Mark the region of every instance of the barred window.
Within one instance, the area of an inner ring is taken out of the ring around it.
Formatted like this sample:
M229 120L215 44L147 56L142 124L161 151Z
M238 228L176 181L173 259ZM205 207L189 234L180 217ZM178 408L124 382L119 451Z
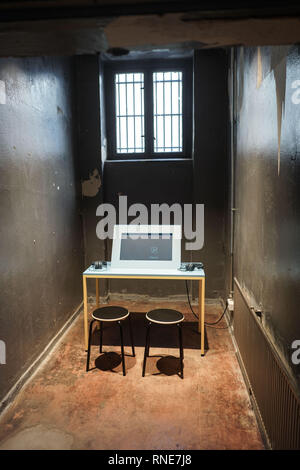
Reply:
M114 64L106 73L106 87L107 105L106 110L107 132L110 150L108 158L122 159L135 158L146 158L191 157L191 118L192 90L190 61L167 61L161 62L153 61L141 64L136 63L128 63Z

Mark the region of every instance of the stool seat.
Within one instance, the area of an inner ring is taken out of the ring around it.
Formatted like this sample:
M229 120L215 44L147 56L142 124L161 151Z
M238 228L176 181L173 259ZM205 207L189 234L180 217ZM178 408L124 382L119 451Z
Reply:
M184 315L180 312L176 310L170 309L157 309L147 312L146 317L148 323L146 337L146 341L144 354L143 369L142 376L145 377L146 363L147 357L149 357L150 343L150 328L153 323L164 325L176 325L178 329L179 337L180 361L180 369L181 373L180 376L183 380L183 360L184 356L183 352L182 333L182 324L181 324L184 319Z
M104 321L119 321L124 319L128 317L129 313L127 309L122 307L116 306L105 306L97 309L93 311L92 316L95 320Z
M93 324L98 321L100 324L100 353L102 353L103 335L103 326L102 322L115 322L119 324L120 333L121 349L123 375L126 375L125 365L124 350L123 333L122 320L128 318L129 322L130 332L132 351L132 355L134 358L135 354L133 336L130 315L128 309L122 307L116 306L106 306L95 309L92 314L92 318L89 329L88 346L87 354L86 371L89 372L90 355L91 345L91 341L93 329Z
M183 321L184 319L184 315L180 312L175 310L169 309L157 309L147 312L146 317L149 321L155 323L168 325L173 324L177 324Z

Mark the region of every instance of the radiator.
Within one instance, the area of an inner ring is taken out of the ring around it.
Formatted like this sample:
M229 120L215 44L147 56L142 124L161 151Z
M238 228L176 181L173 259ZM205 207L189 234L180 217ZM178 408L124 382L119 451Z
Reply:
M238 355L244 372L259 415L258 417L265 433L269 444L272 449L300 449L300 400L291 381L283 363L280 359L257 318L250 308L239 284L235 278L234 301L234 336L238 350Z

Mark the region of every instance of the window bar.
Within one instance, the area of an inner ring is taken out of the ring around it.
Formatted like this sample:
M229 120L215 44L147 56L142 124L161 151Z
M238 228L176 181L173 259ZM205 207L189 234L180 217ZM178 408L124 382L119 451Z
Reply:
M156 126L156 119L157 121L156 114L157 116L156 107L157 94L156 81L156 74L154 71L152 74L152 85L154 98L153 105L153 152L155 152L156 148L156 139L157 135Z
M143 124L143 120L142 117L144 113L143 104L143 94L142 90L144 89L144 81L145 79L143 74L143 82L140 87L140 91L141 109L140 121L141 131L141 140L142 150L145 151L145 140L144 136L145 132Z
M119 75L117 75L118 79L118 115L119 133L119 151L121 151L122 144L121 143L121 122L120 113L121 115L120 106L120 84ZM118 149L117 150L118 152Z
M116 122L115 133L116 145L116 149L118 149L118 83L117 74L115 74L114 77L114 81L115 99L115 104Z
M157 73L156 73L155 90L156 90L155 109L156 122L155 123L156 126L155 141L154 143L155 149L156 152L158 148L158 115L157 98Z
M178 147L180 150L181 145L180 132L181 125L180 127L181 121L182 106L181 99L181 85L179 82L178 99L178 106L179 110L178 123Z
M186 107L186 92L185 88L186 78L186 72L183 71L182 74L182 102L183 102L182 106L182 110L181 115L182 115L181 120L182 122L181 127L182 137L181 146L181 150L184 151L185 149L184 145L186 129L184 129L185 124L184 122L186 118L186 112L187 114ZM184 109L183 107L184 105Z
M163 72L163 147L165 150L165 72Z
M126 81L125 88L126 106L126 142L127 148L126 147L127 154L129 149L128 146L128 110L127 93L127 74L125 74L125 83Z
M157 80L157 83L163 83L165 81L165 83L172 83L170 82L175 83L181 83L181 80L180 79L176 80L175 80L170 79L170 80Z
M156 128L156 88L155 73L152 73L152 80L153 98L153 138L153 152L155 152L155 146Z
M172 106L172 93L173 83L171 79L170 88L170 98L171 114L171 151L173 151L173 123ZM173 73L172 71L171 78L172 79L173 77Z
M136 140L136 117L135 99L135 83L132 84L133 90L133 115L134 133L134 151L135 153L137 149ZM135 82L135 74L133 77L133 82Z
M147 133L145 137L145 150L148 155L152 154L154 147L153 142L154 144L153 133L154 135L153 118L153 78L152 79L153 73L148 70L145 73L145 105L146 103L145 112L145 132Z

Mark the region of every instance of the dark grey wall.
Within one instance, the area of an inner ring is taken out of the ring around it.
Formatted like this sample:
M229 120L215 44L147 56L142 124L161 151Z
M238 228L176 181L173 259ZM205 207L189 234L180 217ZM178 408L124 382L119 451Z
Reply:
M110 259L111 251L110 243L106 245L96 237L96 226L99 219L96 215L96 209L103 199L118 206L118 194L128 195L128 205L138 202L148 206L152 203L190 203L195 202L205 204L205 243L203 249L192 253L183 251L182 259L187 261L194 259L205 263L207 275L207 283L206 296L212 298L225 297L225 267L227 252L226 226L228 213L227 203L228 167L227 137L228 115L227 71L227 52L220 50L196 52L194 85L195 105L195 148L193 159L184 161L105 161L103 179L101 173L101 158L105 145L104 126L101 127L99 97L99 66L97 56L77 57L79 138L79 148L82 181L91 182L91 189L96 188L90 195L83 193L82 208L84 219L85 247L85 262L86 266L96 259ZM179 284L154 282L115 281L108 284L111 292L146 294L156 296L162 296L186 293L184 283ZM97 182L92 175L96 168L100 176L102 186L96 190Z
M228 53L224 50L195 51L194 100L194 191L195 203L205 203L205 222L204 247L199 253L195 253L194 257L202 261L205 265L206 277L206 297L215 298L228 296L226 279L228 270L229 260L228 225L229 216L228 209L229 185L229 173L228 123L229 117L228 82Z
M149 215L151 204L161 204L165 203L171 205L175 203L184 204L189 204L193 203L193 169L192 160L167 161L105 161L104 184L105 202L109 202L118 208L118 194L127 196L128 208L131 204L138 203L143 203L148 209ZM174 282L170 281L144 281L118 280L109 282L110 291L133 294L143 294L157 297L169 295L185 294L185 286L183 281ZM190 261L190 252L185 251L184 246L182 242L182 259L186 261ZM110 259L111 253L111 244L108 242L108 259Z
M237 209L235 239L235 275L252 305L261 307L263 314L262 322L266 332L273 342L288 368L300 383L300 371L298 366L291 364L292 341L300 338L299 306L300 302L300 131L299 125L300 119L299 89L300 61L299 48L295 47L270 47L238 50L237 97L237 147L235 184Z
M76 66L77 127L77 139L78 161L82 186L82 193L81 206L83 221L85 256L85 267L87 267L95 260L105 259L105 243L96 237L96 227L99 217L96 217L96 210L98 206L103 200L102 192L103 186L101 152L100 100L99 77L99 59L97 55L75 56Z
M74 67L72 59L36 58L32 59L0 59L0 86L5 84L5 96L0 92L0 201L1 263L0 290L1 294L0 311L0 339L6 343L7 356L5 365L0 365L0 397L1 399L63 325L82 300L81 273L83 266L82 230L79 209L78 189L75 168L75 132L72 106L74 101Z

